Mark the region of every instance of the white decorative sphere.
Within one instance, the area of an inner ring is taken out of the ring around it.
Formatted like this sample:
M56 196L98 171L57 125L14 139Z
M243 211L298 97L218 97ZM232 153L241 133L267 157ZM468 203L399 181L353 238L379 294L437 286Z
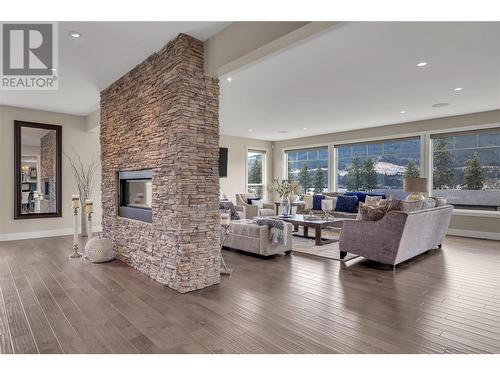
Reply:
M107 262L115 259L116 255L115 251L113 249L113 245L111 239L93 237L86 243L85 248L85 257L93 263Z

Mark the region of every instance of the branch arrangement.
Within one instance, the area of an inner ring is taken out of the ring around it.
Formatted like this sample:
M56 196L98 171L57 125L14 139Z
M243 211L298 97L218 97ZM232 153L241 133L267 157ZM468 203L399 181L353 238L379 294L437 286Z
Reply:
M289 197L294 194L298 195L302 194L302 189L300 185L297 181L274 179L272 184L273 190L277 192L281 198L285 198Z
M64 151L64 155L70 164L79 192L81 206L85 205L85 201L91 197L93 192L94 186L94 177L96 170L98 166L98 160L94 155L88 164L84 164L80 156L77 152L73 150L73 157L65 152Z

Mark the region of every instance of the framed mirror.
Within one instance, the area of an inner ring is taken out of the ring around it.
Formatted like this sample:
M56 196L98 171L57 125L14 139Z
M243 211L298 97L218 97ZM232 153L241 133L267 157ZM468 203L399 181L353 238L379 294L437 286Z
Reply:
M14 219L62 217L61 208L62 201L61 197L62 175L61 171L62 151L62 126L19 121L14 121Z

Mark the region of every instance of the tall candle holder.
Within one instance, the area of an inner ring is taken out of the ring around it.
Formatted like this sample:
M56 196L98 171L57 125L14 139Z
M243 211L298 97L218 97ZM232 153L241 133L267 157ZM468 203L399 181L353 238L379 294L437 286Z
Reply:
M221 212L221 239L220 264L221 262L220 274L224 275L228 275L230 276L234 269L228 268L223 257L222 252L223 248L228 237L230 233L230 214L225 212Z
M92 223L93 205L93 201L91 200L86 200L85 203L85 213L87 217L88 223L88 237L87 244L89 243L92 238L93 234L92 227ZM87 245L85 248L85 254L84 259L90 259L87 255Z
M90 239L92 236L92 223L93 205L93 201L91 200L86 200L85 203L85 213L87 217L88 223L88 238Z
M81 258L82 254L78 251L78 210L80 207L79 195L73 195L72 198L72 207L74 215L74 229L73 248L73 252L69 256L70 259L74 259Z

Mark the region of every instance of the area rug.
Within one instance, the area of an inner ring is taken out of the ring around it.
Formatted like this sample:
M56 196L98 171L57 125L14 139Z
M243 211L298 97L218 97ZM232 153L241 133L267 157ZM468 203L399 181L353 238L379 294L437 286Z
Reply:
M358 257L358 255L348 253L344 259L340 259L340 254L338 238L339 232L334 230L322 230L322 238L335 240L335 242L325 244L320 246L316 246L314 238L306 238L294 235L292 241L292 250L295 252L307 254L326 258L344 262ZM302 232L300 228L299 235Z

